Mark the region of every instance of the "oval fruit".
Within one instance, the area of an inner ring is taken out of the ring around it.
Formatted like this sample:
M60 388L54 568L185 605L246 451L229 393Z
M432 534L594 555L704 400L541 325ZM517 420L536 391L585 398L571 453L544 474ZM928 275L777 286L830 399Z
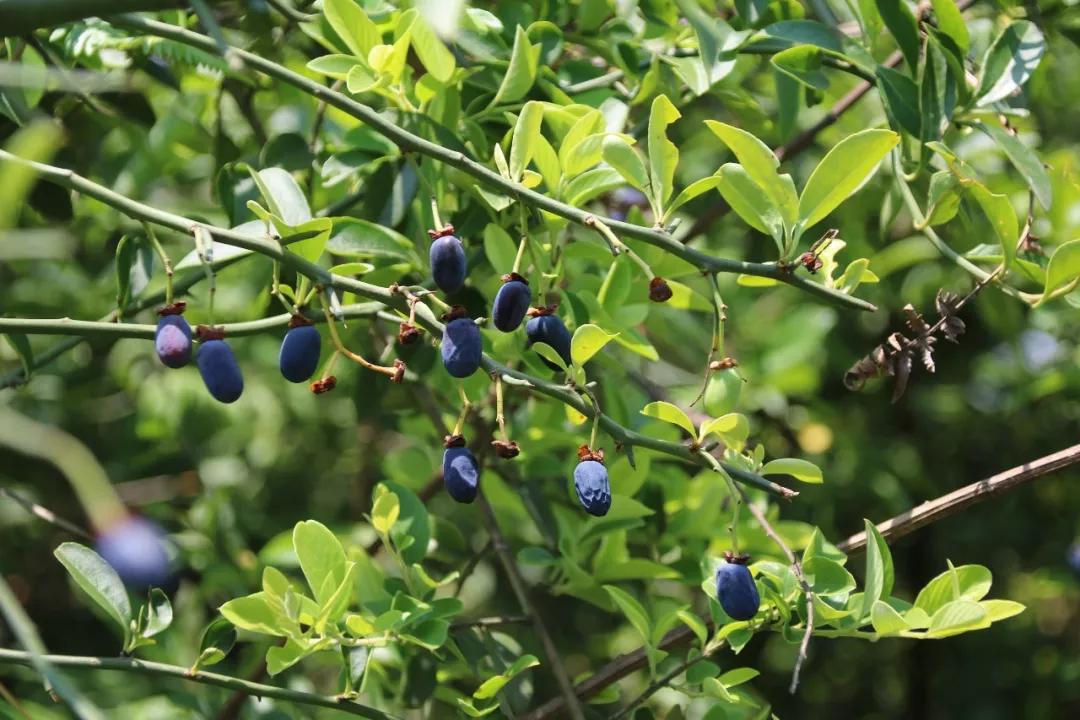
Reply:
M561 319L556 315L542 315L530 319L526 325L526 332L529 347L538 342L545 343L554 349L567 365L571 365L571 335ZM554 370L561 370L557 366L542 357L543 362Z
M482 343L479 329L470 318L457 318L447 323L444 329L441 347L441 353L444 366L451 376L458 378L464 378L473 374L479 367L482 355Z
M606 515L611 505L611 497L610 486L607 469L603 464L595 460L584 460L579 463L574 471L574 481L576 493L583 508L590 514L596 516Z
M460 240L451 234L433 240L429 255L432 275L436 286L445 293L454 293L464 285L466 274L466 259L464 249Z
M719 602L725 613L735 620L749 620L755 616L760 606L760 597L753 578L747 566L742 563L723 560L716 572L717 594Z
M479 471L475 457L466 447L449 447L444 451L443 466L444 485L449 495L456 501L460 503L470 503L475 500L478 490Z
M295 383L305 382L314 374L319 362L321 351L321 338L317 328L311 325L299 325L288 330L283 340L279 354L279 367L282 374L289 381Z
M240 369L230 347L222 339L211 339L200 344L196 360L200 373L209 392L214 398L223 403L232 403L241 396L244 385Z
M191 358L192 346L192 329L185 319L180 315L173 314L161 317L158 322L155 334L155 349L157 355L164 365L171 368L179 368L188 364Z

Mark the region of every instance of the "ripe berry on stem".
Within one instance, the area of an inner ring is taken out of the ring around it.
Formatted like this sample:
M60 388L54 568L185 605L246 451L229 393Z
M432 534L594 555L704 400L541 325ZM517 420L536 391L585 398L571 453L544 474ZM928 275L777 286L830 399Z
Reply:
M441 346L441 354L444 366L450 375L457 378L465 378L470 376L479 368L482 356L482 342L479 329L471 319L465 316L465 309L455 305L445 317L448 321L444 328Z
M460 503L470 503L474 501L478 492L479 471L476 459L465 445L465 439L462 435L456 434L445 437L444 444L443 473L444 485L449 495L456 501Z
M159 319L155 333L155 349L157 355L164 365L171 368L179 368L188 364L191 358L192 346L192 329L182 315L187 303L181 301L163 307L158 311Z
M461 241L453 234L454 230L452 226L447 225L438 230L430 230L429 234L433 240L429 253L430 264L433 279L437 287L444 292L450 294L460 290L465 281L467 269L465 252Z
M592 451L587 445L582 445L579 449L579 462L574 471L574 480L577 497L583 508L590 514L596 516L606 515L611 505L611 493L608 472L603 463L603 450Z
M726 614L736 620L749 620L756 615L760 606L760 597L753 578L747 566L749 555L736 555L730 552L725 552L725 559L718 567L716 572L717 594L718 601Z
M555 313L555 306L531 308L528 313L531 319L526 323L526 332L529 347L538 342L543 342L553 348L567 365L571 365L571 334L561 319ZM554 370L561 370L556 365L545 358L541 358L546 365Z
M307 319L300 315L294 315L281 345L279 356L279 367L282 374L289 382L300 383L309 380L317 368L321 352L321 337L318 331Z
M219 328L211 328L200 325L197 329L197 334L200 340L196 360L200 373L209 392L215 399L226 404L234 402L241 396L244 385L241 372L232 350L224 340L224 332Z
M512 332L520 325L528 310L531 300L531 292L527 280L515 272L502 276L503 284L499 290L493 302L492 317L494 326L502 332Z

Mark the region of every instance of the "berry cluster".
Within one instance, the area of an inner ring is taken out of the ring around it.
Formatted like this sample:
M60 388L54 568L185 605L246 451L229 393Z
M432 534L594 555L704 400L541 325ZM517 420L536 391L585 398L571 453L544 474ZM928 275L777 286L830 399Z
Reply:
M242 394L244 386L243 377L234 354L225 340L225 333L220 327L198 326L194 332L182 315L186 306L185 302L177 302L158 310L159 318L155 334L155 351L164 365L176 369L186 366L191 361L193 337L199 341L196 362L201 376L211 396L220 402L228 404L236 401ZM303 315L293 315L279 352L279 368L284 378L294 383L306 382L315 373L321 354L321 338L317 329ZM311 388L316 392L323 392L331 386L324 388Z

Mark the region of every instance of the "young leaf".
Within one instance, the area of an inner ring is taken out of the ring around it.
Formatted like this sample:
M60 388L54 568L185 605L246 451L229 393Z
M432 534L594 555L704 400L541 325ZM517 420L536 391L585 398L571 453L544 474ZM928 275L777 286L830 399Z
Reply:
M425 19L416 9L412 8L403 13L399 23L401 27L408 26L411 34L411 45L421 63L430 75L441 83L447 83L453 75L456 69L455 57L439 38Z
M1026 83L1038 65L1045 51L1044 37L1036 25L1028 21L1021 20L1013 23L1003 30L988 49L983 59L978 88L976 92L977 104L983 106L1005 99Z
M992 581L992 575L987 568L977 565L965 565L953 568L950 563L950 568L930 581L919 593L915 601L914 605L932 616L944 605L955 600L967 600L975 602L982 599L989 591Z
M275 611L273 606L265 592L259 592L233 599L218 608L223 617L237 628L259 633L277 636L285 636L289 634L287 626L287 618Z
M822 49L813 45L797 45L772 55L770 62L776 69L806 87L824 92L829 86L828 78L822 70Z
M297 227L313 218L307 199L291 174L279 168L267 168L259 171L251 170L251 175L269 208L271 213L279 218L290 227Z
M954 0L931 0L932 7L937 20L938 28L953 40L962 53L966 54L970 46L970 38L966 24L957 5Z
M394 492L386 491L377 497L372 510L372 524L380 534L388 534L400 515L400 504L397 496Z
M360 60L352 55L332 54L316 58L307 63L307 68L312 71L321 74L340 80L346 79L353 67L360 64Z
M297 522L293 532L293 545L303 573L316 600L321 604L325 603L339 586L346 573L346 556L339 540L328 528L314 520Z
M867 539L866 548L865 583L863 597L862 608L858 615L859 618L865 618L870 614L876 602L883 598L887 598L891 595L894 578L894 570L890 551L887 544L873 523L864 519L865 531Z
M559 353L552 347L546 343L536 342L530 347L542 357L555 365L565 373L567 369L566 364Z
M870 614L871 623L875 631L884 635L893 635L909 629L908 623L893 607L878 599L872 604Z
M517 182L533 156L535 143L540 134L544 113L542 103L535 101L527 102L519 115L513 131L509 161L510 179Z
M658 419L668 423L676 425L687 431L692 437L696 437L697 434L693 423L686 413L672 403L661 401L648 403L641 411L641 415Z
M607 136L603 143L602 156L604 161L613 167L626 181L639 190L646 191L650 181L641 157L628 142L617 136Z
M590 360L597 352L618 335L609 333L594 324L586 324L577 328L572 338L571 347L571 357L574 364L580 367Z
M1057 247L1051 256L1046 269L1046 276L1044 288L1044 297L1058 289L1076 281L1080 276L1080 238L1065 243Z
M961 599L950 602L942 606L932 615L927 637L934 638L942 638L970 631L989 627L991 623L984 608L979 603Z
M149 591L146 620L142 633L143 638L149 638L160 633L169 627L173 620L173 610L170 602L164 591L158 588L153 588Z
M711 189L718 187L721 182L721 178L718 170L717 174L711 175L693 182L681 191L668 206L666 210L666 217L670 217L675 211L683 205Z
M131 632L132 611L129 598L119 575L103 558L90 548L74 542L64 542L54 552L54 556L60 561L76 583L104 612L120 626L125 647L129 641Z
M376 26L354 0L323 0L323 11L327 21L338 36L355 55L366 58L373 47L381 43L381 36Z
M711 434L715 434L729 446L740 446L744 444L749 434L749 424L746 416L739 413L728 413L720 417L711 419L702 424L699 432L698 443L703 442Z
M739 163L756 185L760 187L785 224L789 226L794 224L798 207L798 199L790 176L778 174L779 161L768 146L752 134L733 126L707 119L706 124L732 151L738 159Z
M217 618L207 626L202 635L200 642L200 653L193 669L198 669L216 664L225 658L235 644L237 635L235 626L225 618Z
M637 631L645 643L649 643L650 633L650 622L646 611L638 601L620 588L610 585L603 585L604 589Z
M770 461L762 467L761 474L765 475L774 474L782 474L789 475L803 482L816 484L824 482L821 469L808 461L796 458L782 458Z
M680 118L681 114L665 95L658 95L652 103L648 128L648 146L651 186L655 204L661 218L666 217L662 209L672 195L674 176L679 157L678 148L667 138L666 131L668 126Z
M541 45L532 46L525 31L519 24L517 28L509 66L490 106L495 107L502 103L511 103L525 96L532 87L537 75L539 56Z
M782 250L784 235L784 222L776 206L772 205L762 188L756 183L742 165L729 163L722 166L719 171L720 182L717 187L720 193L739 217L756 230L773 238L778 248Z
M987 612L987 618L991 623L1006 619L1022 613L1026 608L1022 603L1006 600L983 600L979 604Z
M818 223L869 180L879 163L899 141L899 137L894 131L871 129L856 133L844 139L828 152L811 174L799 200L799 223L804 230Z
M1015 210L1006 195L991 192L985 185L971 180L961 181L970 196L974 200L988 222L994 234L994 238L1001 246L1006 269L1011 268L1014 263L1017 243L1019 239L1019 224Z

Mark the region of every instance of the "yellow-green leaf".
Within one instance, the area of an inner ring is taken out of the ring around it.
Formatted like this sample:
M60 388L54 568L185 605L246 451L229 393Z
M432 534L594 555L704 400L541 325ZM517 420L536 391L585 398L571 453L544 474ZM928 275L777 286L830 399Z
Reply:
M676 425L687 431L693 437L697 436L693 423L686 413L672 403L661 401L657 401L648 404L641 410L641 414L650 417L658 419L668 423Z
M587 362L609 342L618 335L612 334L593 324L586 324L577 328L573 336L571 344L571 357L574 364L580 367Z

